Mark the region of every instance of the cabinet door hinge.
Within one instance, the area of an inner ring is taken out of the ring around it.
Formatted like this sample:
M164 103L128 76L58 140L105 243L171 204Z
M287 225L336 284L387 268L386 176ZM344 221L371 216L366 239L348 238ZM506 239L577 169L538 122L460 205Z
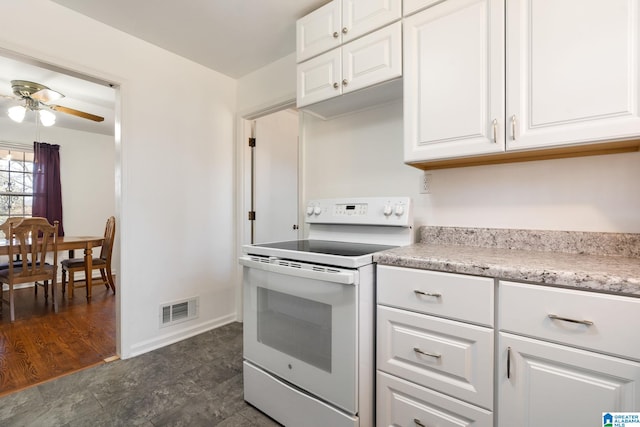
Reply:
M249 147L255 147L256 145L256 139L255 137L251 137L248 139Z
M248 220L250 221L254 221L256 219L256 215L255 211L249 211L248 214Z

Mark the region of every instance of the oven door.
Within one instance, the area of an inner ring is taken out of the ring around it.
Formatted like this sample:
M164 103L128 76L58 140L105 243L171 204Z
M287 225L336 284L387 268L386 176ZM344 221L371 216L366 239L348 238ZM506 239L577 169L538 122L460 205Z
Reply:
M292 384L352 414L358 413L357 402L357 298L358 270L329 268L334 272L317 271L290 266L278 264L278 260L268 263L255 261L248 257L243 257L239 260L244 266L244 358Z

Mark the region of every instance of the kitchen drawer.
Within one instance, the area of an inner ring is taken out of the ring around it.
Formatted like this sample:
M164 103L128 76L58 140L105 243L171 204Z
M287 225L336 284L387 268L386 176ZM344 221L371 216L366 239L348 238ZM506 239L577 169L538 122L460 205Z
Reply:
M377 327L377 368L383 371L489 409L493 408L493 343L494 337L492 329L393 308L378 306Z
M457 400L453 398L378 371L377 378L376 406L377 410L377 427L391 427L448 426L489 427L493 426L493 416L491 412Z
M377 286L378 304L390 306L489 326L493 326L494 312L494 279L456 274L378 265L377 270Z
M640 361L640 342L636 328L640 323L640 298L627 297L576 290L555 288L546 286L500 281L499 286L500 309L499 324L501 330L624 357ZM567 319L592 322L590 325L549 318L550 314Z

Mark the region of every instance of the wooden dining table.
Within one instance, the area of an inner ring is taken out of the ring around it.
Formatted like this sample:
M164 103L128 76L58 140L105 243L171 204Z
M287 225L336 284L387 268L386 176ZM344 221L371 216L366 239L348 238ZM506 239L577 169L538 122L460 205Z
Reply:
M93 248L101 246L104 240L104 236L59 236L57 240L58 251L69 251L70 258L73 258L73 251L77 249L84 249L85 271L85 276L87 284L87 301L91 301ZM9 240L5 239L0 239L0 256L3 255L7 256L9 253Z

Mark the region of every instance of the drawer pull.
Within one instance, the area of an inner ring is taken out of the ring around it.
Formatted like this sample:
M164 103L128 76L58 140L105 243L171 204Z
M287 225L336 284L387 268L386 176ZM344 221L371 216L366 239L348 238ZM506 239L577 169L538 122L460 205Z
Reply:
M431 297L440 298L442 294L438 293L429 293L422 291L418 290L414 290L414 293L417 295L429 296Z
M558 320L567 322L580 324L588 326L595 324L591 321L585 320L580 320L563 317L558 316L554 314L549 314L548 317L549 318L553 320Z
M439 354L425 352L420 349L421 348L415 347L413 348L414 352L419 353L419 354L435 358L440 358L443 356Z
M420 419L414 418L414 420L413 420L416 425L420 427L426 427L426 425L419 420Z
M507 378L510 379L511 369L511 347L508 347L507 350Z

